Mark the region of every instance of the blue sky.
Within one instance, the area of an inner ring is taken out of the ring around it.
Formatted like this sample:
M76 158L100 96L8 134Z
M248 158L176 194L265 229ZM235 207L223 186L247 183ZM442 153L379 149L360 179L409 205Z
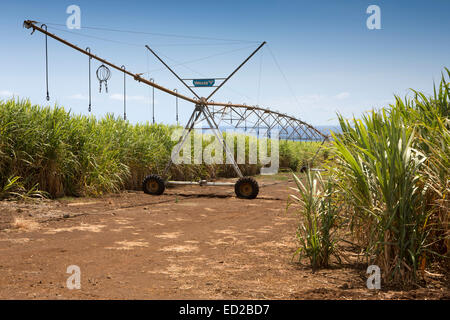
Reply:
M291 114L314 125L330 125L336 123L336 111L348 117L391 103L394 94L405 96L411 87L431 94L433 81L438 81L444 66L450 67L450 18L450 0L421 1L369 1L357 0L335 1L110 1L23 1L19 0L0 3L0 35L2 42L0 53L0 99L5 99L13 94L29 99L36 104L49 104L45 99L45 69L44 36L37 32L33 35L22 27L23 20L28 19L57 24L48 26L50 31L82 47L91 46L92 52L134 72L148 72L159 84L189 95L180 83L143 47L150 44L171 65L213 55L216 57L173 68L184 78L225 77L263 40L269 43L216 94L212 100L260 105ZM88 58L49 38L49 77L50 104L59 104L77 113L87 114L88 74ZM113 70L108 86L110 93L99 93L95 72L99 64L93 61L92 82L93 114L100 115L110 112L122 115L123 75ZM151 89L127 77L127 113L131 122L151 120ZM157 122L175 123L175 98L164 93L155 91L155 113ZM221 41L95 30L85 27L103 27L115 29L249 41ZM67 17L66 8L73 3L81 8L81 30L68 30L65 26ZM381 30L370 30L366 27L367 7L374 4L381 8ZM192 104L179 100L181 122L186 120L192 110ZM199 94L206 96L210 89L198 89ZM281 69L281 73L272 56L272 52Z

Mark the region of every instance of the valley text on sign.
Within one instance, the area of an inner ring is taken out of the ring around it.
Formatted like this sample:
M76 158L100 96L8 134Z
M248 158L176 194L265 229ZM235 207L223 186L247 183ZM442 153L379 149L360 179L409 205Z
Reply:
M193 85L196 87L210 87L214 85L215 81L214 79L197 79L193 80Z

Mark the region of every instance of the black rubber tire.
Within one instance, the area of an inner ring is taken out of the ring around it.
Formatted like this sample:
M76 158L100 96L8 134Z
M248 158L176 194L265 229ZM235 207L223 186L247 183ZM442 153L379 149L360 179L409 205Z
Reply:
M247 199L252 199L256 198L259 192L259 187L257 181L251 177L243 177L238 180L235 184L235 193L238 198Z
M143 190L145 194L159 195L163 194L163 193L165 189L165 183L163 179L158 175L154 174L145 177L143 181ZM151 188L151 183L155 187Z

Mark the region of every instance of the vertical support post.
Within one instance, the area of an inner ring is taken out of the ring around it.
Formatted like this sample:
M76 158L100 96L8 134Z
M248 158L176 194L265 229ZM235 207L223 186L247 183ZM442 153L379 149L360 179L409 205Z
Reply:
M190 118L186 125L182 135L179 139L177 144L177 148L176 149L175 154L179 154L180 151L186 140L189 136L190 132L193 130L194 126L201 114L201 110L198 104L196 106L190 117ZM172 164L173 164L172 158L171 156L164 170L162 177L165 179L167 178L167 174Z
M177 75L162 59L147 45L144 46L162 63L177 79L182 82L184 86L194 94L194 96L200 99L200 97Z
M178 142L175 154L179 153L190 133L193 129L195 124L201 115L203 114L210 128L212 129L215 136L225 150L228 157L232 160L232 164L237 175L241 178L243 177L242 173L239 168L235 160L233 155L227 145L224 138L219 129L207 105L203 104L197 104L187 124L183 133ZM163 173L163 178L166 179L168 171L173 162L171 157Z
M259 45L258 48L253 51L251 55L246 58L228 77L218 86L217 87L206 99L207 101L224 85L240 68L258 51L267 43L265 41Z
M239 167L234 158L234 154L232 154L228 147L224 138L207 105L203 105L202 107L202 111L210 127L213 131L216 137L222 146L225 150L226 154L232 162L232 164L237 175L242 179L243 175Z
M125 72L123 73L124 77L124 120L126 120L126 74ZM125 66L123 65L122 64L121 69L126 70Z

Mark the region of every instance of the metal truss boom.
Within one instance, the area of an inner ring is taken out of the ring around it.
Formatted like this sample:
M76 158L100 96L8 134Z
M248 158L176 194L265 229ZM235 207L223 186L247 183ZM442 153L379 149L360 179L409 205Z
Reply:
M23 24L25 28L33 30L32 33L36 30L110 67L127 75L138 81L176 97L192 103L196 106L201 105L207 108L203 112L208 116L210 116L211 126L216 128L223 127L223 123L227 124L234 128L247 130L249 128L258 130L262 129L268 131L276 129L280 131L280 139L304 140L309 141L313 140L319 141L328 139L328 136L318 130L311 125L292 116L257 106L250 106L243 104L237 104L208 101L211 96L224 85L226 81L238 71L265 43L264 42L243 62L210 94L208 98L201 98L197 99L189 97L164 87L154 82L141 77L142 74L131 72L100 57L92 54L90 50L85 50L49 32L45 29L36 25L36 21L26 20ZM160 59L162 63L178 77L164 62ZM213 106L213 111L209 110L209 106ZM147 45L146 48L152 51Z

